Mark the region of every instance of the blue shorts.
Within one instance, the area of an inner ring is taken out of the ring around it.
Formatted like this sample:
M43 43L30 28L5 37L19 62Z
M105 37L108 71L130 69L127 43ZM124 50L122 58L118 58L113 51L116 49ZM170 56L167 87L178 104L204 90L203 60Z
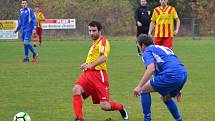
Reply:
M24 44L25 43L29 43L32 35L32 31L30 31L24 32L23 30L21 37L21 38Z
M166 96L168 95L174 97L178 94L183 87L183 86L185 83L187 79L187 73L185 73L187 72L175 75L169 75L167 74L156 76L152 79L151 78L150 83L152 87L155 91L160 93L162 96Z

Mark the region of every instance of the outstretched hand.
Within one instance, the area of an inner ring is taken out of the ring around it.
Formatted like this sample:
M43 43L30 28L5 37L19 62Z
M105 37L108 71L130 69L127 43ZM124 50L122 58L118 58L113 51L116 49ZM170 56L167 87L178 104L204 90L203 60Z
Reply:
M175 30L174 33L175 37L178 33L178 30Z
M88 69L92 69L92 65L90 64L84 63L80 65L80 69L87 70Z
M138 21L137 22L137 26L141 27L142 25L142 23Z
M137 86L137 87L133 89L134 96L136 96L136 97L140 95L141 91L141 87Z
M152 38L153 38L153 35L150 33L148 33L148 36Z
M16 34L18 31L16 30L12 33Z
M31 31L34 33L32 34L36 34L36 30Z

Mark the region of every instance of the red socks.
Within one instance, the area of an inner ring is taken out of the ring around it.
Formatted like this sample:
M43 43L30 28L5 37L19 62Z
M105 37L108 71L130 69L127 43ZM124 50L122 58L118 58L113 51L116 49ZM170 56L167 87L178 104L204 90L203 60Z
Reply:
M33 34L33 44L36 45L37 39L37 34ZM42 37L43 36L39 35L39 43L41 46L42 42Z
M36 38L37 40L36 34L33 34L33 44L36 45Z
M76 116L76 118L83 119L82 106L82 100L81 95L73 95L73 106L74 112Z
M82 105L83 101L82 103L82 99L81 95L73 95L73 107L76 118L81 119L83 119ZM118 103L112 102L110 102L111 107L111 111L118 110L119 111L123 109L123 105Z
M118 103L112 102L110 102L111 108L112 111L117 110L122 110L123 109L123 105Z
M39 38L39 42L41 46L42 43L42 36L40 35Z

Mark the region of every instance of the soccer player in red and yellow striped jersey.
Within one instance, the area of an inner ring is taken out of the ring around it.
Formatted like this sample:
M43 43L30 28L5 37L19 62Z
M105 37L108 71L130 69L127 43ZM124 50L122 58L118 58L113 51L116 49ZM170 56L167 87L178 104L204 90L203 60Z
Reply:
M100 23L96 21L92 21L88 26L89 32L89 34L94 41L88 53L87 59L86 59L85 63L81 64L79 68L83 70L83 72L79 77L75 83L75 85L73 88L73 107L76 118L75 121L84 121L84 119L82 111L82 97L85 99L89 97L90 95L92 98L93 104L100 104L101 109L105 111L113 111L118 110L121 114L121 115L124 120L128 120L128 116L127 112L122 104L114 102L110 102L109 99L110 95L109 90L109 86L107 70L107 61L109 54L110 50L110 46L108 40L103 36L101 34L102 27Z
M178 33L180 25L180 20L177 14L176 9L172 6L167 5L168 1L169 0L160 0L160 2L161 6L156 7L153 12L153 14L151 18L151 21L149 31L149 35L152 36L152 32L153 32L155 26L154 39L154 44L158 45L162 45L170 48L171 49L172 49L172 45L173 37ZM174 20L176 20L176 27L174 30Z
M39 44L41 47L42 43L42 23L45 19L44 15L41 10L39 6L36 6L35 10L36 8L36 10L35 14L37 23L36 24L36 32L33 36L33 39L34 47L36 47L36 43L37 35L39 36Z

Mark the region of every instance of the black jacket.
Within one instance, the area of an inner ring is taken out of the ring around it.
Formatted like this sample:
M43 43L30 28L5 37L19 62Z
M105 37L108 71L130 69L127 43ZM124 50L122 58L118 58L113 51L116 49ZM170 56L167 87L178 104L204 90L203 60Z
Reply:
M139 21L144 25L142 26L149 26L150 25L151 13L151 9L149 7L145 6L140 6L136 9L135 14L135 18L136 22Z

